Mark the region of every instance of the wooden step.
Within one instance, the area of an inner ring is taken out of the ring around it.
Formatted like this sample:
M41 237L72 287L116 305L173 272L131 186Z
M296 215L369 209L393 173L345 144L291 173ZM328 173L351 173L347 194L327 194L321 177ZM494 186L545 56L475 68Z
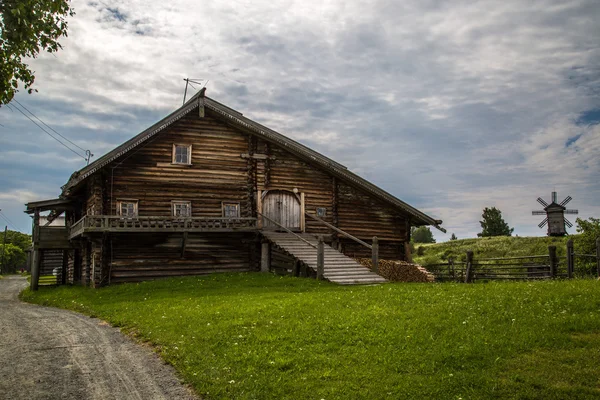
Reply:
M327 245L324 245L324 277L329 281L345 285L356 284L377 284L387 282L385 279L358 263L353 259L343 254ZM296 236L288 233L267 231L263 232L263 236L276 246L292 256L312 269L316 271L317 267L317 250ZM317 247L318 241L314 236L307 234L299 234L302 238Z

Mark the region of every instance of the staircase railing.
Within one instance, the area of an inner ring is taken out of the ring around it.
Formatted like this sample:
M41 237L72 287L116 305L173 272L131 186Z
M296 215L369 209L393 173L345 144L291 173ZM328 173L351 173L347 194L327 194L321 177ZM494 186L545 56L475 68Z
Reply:
M372 240L372 245L371 245L340 229L318 217L307 212L304 214L317 221L344 236L370 249L372 253L373 272L378 273L379 255L379 250L378 239L375 235Z
M281 224L268 217L257 211L257 214L263 218L283 229L287 232L295 236L302 241L314 248L317 249L317 246L316 246L289 229Z
M257 211L257 214L261 217L281 228L307 244L317 250L317 279L320 280L324 279L324 243L322 235L318 237L318 245L316 246L281 224L274 220Z

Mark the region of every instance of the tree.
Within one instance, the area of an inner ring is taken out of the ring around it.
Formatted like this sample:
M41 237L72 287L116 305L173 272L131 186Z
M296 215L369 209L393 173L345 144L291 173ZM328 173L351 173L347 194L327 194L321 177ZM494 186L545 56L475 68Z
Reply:
M453 232L450 239L451 240L457 240L457 238L455 234Z
M17 268L25 267L26 261L26 255L24 251L20 248L12 244L7 244L3 246L0 242L0 258L0 268L1 273L7 273L16 272Z
M33 90L31 87L35 79L34 73L22 59L29 58L35 58L42 51L53 53L62 48L57 39L63 36L67 36L67 17L75 15L69 4L69 0L0 0L0 53L2 61L0 69L0 105L9 103L18 91L19 81L23 83L30 94Z
M434 243L436 242L431 231L429 227L425 226L419 227L411 227L411 238L414 243Z
M600 237L600 219L590 217L588 221L577 217L576 221L577 225L576 229L580 236L576 238L577 244L577 253L588 254L595 254L596 250L596 239Z
M515 228L509 228L508 224L504 220L502 217L501 211L494 207L490 208L485 207L483 211L482 218L483 219L480 223L482 228L482 232L477 234L480 237L505 236L511 236Z
M18 231L8 230L7 233L7 238L6 243L14 245L20 248L24 251L26 251L31 248L32 243L30 235L19 232ZM3 237L3 231L0 234L0 245Z

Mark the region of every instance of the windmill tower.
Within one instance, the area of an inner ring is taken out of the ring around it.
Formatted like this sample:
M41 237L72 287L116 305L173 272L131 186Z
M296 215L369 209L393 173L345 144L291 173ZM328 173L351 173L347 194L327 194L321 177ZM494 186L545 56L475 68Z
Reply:
M538 226L542 229L547 223L548 227L547 236L563 236L567 234L565 225L570 228L574 225L564 217L564 214L578 214L578 210L572 210L566 209L565 205L572 200L572 196L568 196L561 202L557 204L557 193L552 191L552 202L549 204L540 197L536 200L544 207L544 211L532 211L532 215L546 215L546 217Z

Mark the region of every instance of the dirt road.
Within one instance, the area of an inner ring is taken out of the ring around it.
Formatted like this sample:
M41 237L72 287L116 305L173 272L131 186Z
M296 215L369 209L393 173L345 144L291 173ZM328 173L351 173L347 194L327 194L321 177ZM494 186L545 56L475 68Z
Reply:
M153 352L134 343L118 331L99 320L87 317L68 311L22 303L16 296L28 284L23 277L10 276L0 280L0 399L189 399L196 399L178 380L172 367L164 364Z

